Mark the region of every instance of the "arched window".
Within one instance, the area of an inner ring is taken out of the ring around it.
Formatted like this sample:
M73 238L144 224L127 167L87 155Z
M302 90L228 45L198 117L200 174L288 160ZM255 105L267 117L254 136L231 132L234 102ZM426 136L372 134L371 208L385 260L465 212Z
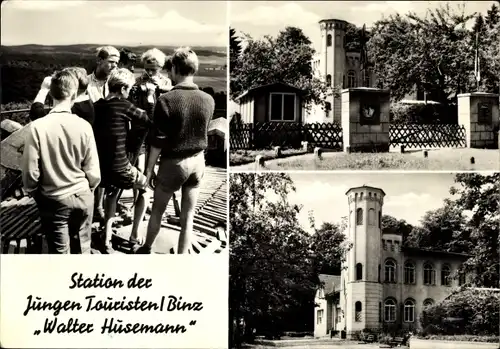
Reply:
M370 72L368 71L364 71L363 83L364 87L370 87Z
M434 301L432 299L428 298L429 299L425 299L423 303L424 308L427 307L434 305Z
M424 264L424 284L427 285L435 285L435 271L433 265L430 263L428 262Z
M396 281L396 263L394 260L390 260L390 259L385 262L385 282L390 283L395 283Z
M415 316L415 303L413 300L409 299L405 301L404 306L404 322L414 322Z
M396 320L396 302L394 299L390 298L385 301L384 306L384 321L387 322L395 322Z
M375 224L375 210L372 208L370 208L368 212L368 225L370 225L374 226Z
M346 88L346 77L347 76L343 75L342 88Z
M357 263L356 266L356 280L362 280L363 267L361 263Z
M361 322L362 308L362 303L359 301L358 300L355 304L355 321L357 322Z
M358 208L356 211L356 225L363 225L363 210L362 208Z
M356 87L356 75L354 71L350 70L348 73L347 80L347 88L352 88Z
M378 268L378 281L380 284L381 280L381 266L379 263Z
M405 263L404 268L404 283L407 284L414 284L415 282L415 266L411 261L410 263L409 261Z
M330 74L329 73L326 77L326 84L330 87L332 83L332 78Z
M448 286L452 285L451 284L451 280L450 277L451 271L450 267L448 265L444 265L441 269L441 285Z
M326 38L326 43L327 47L333 46L332 45L332 35L330 34L328 34Z

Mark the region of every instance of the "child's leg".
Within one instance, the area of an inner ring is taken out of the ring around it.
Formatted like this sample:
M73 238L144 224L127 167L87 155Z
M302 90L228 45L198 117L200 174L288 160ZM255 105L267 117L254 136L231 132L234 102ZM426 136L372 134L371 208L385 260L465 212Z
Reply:
M193 223L197 201L198 200L199 188L198 186L193 187L191 186L183 186L182 190L181 207L180 221L181 229L178 242L177 254L184 254L189 253L192 244L191 240L193 232Z
M134 216L132 230L130 238L131 241L140 243L141 245L144 241L144 235L139 232L140 223L143 221L150 198L149 193L145 190L139 190L138 196L135 202L134 211Z
M118 193L119 191L115 188L106 190L106 193L104 201L105 211L105 236L104 240L105 248L109 250L110 253L112 253L111 241L112 235L112 224L113 224L116 212L117 200Z

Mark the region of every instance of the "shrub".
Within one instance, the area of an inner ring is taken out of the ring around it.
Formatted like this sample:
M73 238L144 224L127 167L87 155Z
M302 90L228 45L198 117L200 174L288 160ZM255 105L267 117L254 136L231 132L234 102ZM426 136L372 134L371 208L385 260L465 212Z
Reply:
M488 291L472 290L466 290L454 294L441 302L425 309L422 314L421 323L423 329L422 335L435 335L439 334L450 335L460 334L477 335L499 335L499 328L498 324L500 320L499 314L500 294Z
M417 103L413 104L400 102L391 103L390 110L390 119L392 123L401 124L409 123L428 124L438 123L445 124L456 124L458 120L458 117L456 105L430 104Z

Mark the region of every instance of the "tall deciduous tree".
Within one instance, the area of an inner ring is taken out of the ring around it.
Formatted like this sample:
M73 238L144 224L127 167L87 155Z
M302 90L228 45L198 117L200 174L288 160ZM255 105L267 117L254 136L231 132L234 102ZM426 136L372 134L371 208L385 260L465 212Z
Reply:
M306 101L313 101L320 104L324 102L324 97L334 92L338 92L338 88L330 90L321 78L314 76L311 64L315 51L309 38L305 36L301 29L294 27L288 27L279 33L276 38L268 36L258 40L246 35L246 46L239 58L237 66L230 79L231 97L235 98L248 89L262 85L278 82L283 82L304 90L306 93L304 97Z
M313 306L313 296L319 282L313 268L309 234L303 230L296 218L300 208L289 203L287 199L287 194L295 189L289 176L284 174L233 174L230 180L230 221L231 235L230 258L230 309L231 317L239 320L244 318L246 338L264 324L270 330L279 326L280 320L289 311L303 304L303 298L309 298L310 306Z
M230 39L230 74L232 74L236 67L238 60L239 56L241 53L242 49L241 45L241 41L237 35L236 31L233 27L229 29Z
M453 9L447 4L434 10L429 10L426 16L422 18L413 13L405 15L392 15L388 18L375 22L371 32L372 37L368 43L368 52L380 85L391 90L391 94L397 101L413 90L416 84L425 90L432 98L441 102L447 102L458 93L470 91L474 85L473 75L474 67L474 45L470 34L465 25L474 15L465 15L463 6Z

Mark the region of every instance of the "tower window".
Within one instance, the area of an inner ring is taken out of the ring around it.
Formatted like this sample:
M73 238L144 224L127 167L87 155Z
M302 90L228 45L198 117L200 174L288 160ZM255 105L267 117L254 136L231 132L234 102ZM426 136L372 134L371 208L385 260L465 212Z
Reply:
M381 230L381 222L382 218L381 211L379 211L378 214L378 219L379 217L378 222L378 226Z
M317 323L318 325L322 323L324 312L324 310L323 309L319 309L318 311L317 309Z
M396 262L393 260L387 260L385 264L385 282L390 283L395 283L396 281Z
M332 83L332 78L330 74L329 73L326 77L326 84L330 87Z
M362 208L358 208L356 211L356 225L363 225L363 210Z
M374 226L375 224L375 211L372 207L368 212L368 225L370 225Z
M381 266L379 263L378 268L378 281L380 284L381 278Z
M356 280L362 280L362 273L363 267L361 263L357 263L356 266Z
M415 304L413 300L406 300L404 304L404 321L407 322L414 322L415 314Z
M329 102L325 102L325 116L326 118L330 117L331 107L331 103Z
M364 87L370 87L370 72L366 70L364 72L364 76L363 83Z
M424 266L424 284L427 285L435 285L435 271L433 265L430 263L425 263Z
M449 266L448 265L444 265L441 270L441 285L447 286L451 286L451 282L450 277L451 271Z
M361 322L362 310L362 303L359 301L358 300L355 304L355 321L357 322Z
M356 75L354 71L350 70L348 73L347 80L347 88L352 88L356 87Z
M330 34L328 34L326 38L326 43L327 47L333 46L332 45L332 35Z
M387 299L384 304L384 321L387 322L395 322L396 320L396 301L393 299Z

